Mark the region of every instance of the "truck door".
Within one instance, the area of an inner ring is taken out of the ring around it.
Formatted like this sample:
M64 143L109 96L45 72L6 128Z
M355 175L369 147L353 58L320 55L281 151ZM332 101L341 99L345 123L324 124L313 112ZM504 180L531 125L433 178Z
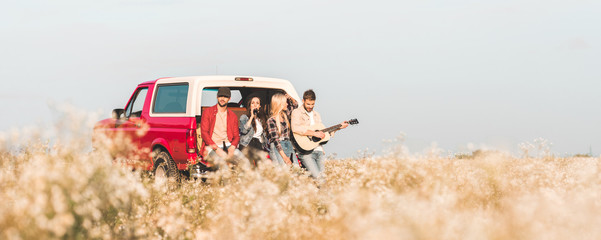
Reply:
M140 143L140 139L146 132L145 128L147 127L144 122L141 118L145 100L148 92L148 87L139 87L134 93L127 106L124 113L124 117L117 121L116 126L123 134L127 138L131 141L132 147L129 156L135 159L140 159L141 149Z

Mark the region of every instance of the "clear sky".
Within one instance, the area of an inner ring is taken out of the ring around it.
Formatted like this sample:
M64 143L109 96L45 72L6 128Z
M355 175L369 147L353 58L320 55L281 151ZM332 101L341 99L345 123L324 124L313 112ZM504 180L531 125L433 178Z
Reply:
M401 132L407 133L406 142L412 152L418 152L435 142L443 149L462 152L468 144L516 152L519 143L541 137L553 142L552 151L558 153L588 153L590 146L596 154L601 154L601 93L601 1L586 0L404 1L260 1L64 0L48 1L4 0L0 9L0 110L0 132L23 126L50 124L53 113L48 103L68 103L88 111L103 111L108 118L112 108L122 108L138 83L162 77L223 74L275 77L291 80L300 94L310 87L317 92L317 108L328 126L350 118L359 118L360 124L338 134L325 148L342 156L353 156L359 150L369 148L379 153L386 145L382 140L395 138Z

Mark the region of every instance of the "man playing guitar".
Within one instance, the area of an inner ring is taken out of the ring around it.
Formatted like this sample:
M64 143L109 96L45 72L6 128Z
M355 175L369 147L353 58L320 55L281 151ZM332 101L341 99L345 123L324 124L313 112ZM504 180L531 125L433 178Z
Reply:
M297 135L316 137L322 139L326 137L326 132L310 130L310 127L316 124L321 124L321 119L320 114L314 111L316 96L313 90L309 89L303 93L303 108L300 107L293 110L291 116L291 128L293 133ZM309 151L298 151L301 149L297 149L297 153L299 158L302 163L310 173L313 178L323 182L323 178L325 154L322 145L318 145ZM339 129L343 129L350 125L346 122L342 122L339 127Z

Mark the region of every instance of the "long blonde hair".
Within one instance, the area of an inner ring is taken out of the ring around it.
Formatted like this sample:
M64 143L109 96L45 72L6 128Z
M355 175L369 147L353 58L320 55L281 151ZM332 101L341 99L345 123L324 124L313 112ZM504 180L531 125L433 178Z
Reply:
M271 101L271 106L270 117L274 117L275 118L278 131L278 133L281 133L281 127L282 117L287 123L288 119L285 113L284 115L284 110L287 106L287 99L285 95L280 93L277 93L272 96Z

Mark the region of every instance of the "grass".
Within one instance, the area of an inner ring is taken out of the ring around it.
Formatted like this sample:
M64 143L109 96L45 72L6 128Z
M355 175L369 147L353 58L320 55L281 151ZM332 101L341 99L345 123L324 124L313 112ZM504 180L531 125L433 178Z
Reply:
M601 169L600 158L580 157L561 158L549 156L515 157L496 152L475 154L463 157L407 154L402 151L393 151L382 156L368 156L364 158L331 160L326 162L326 183L318 187L304 172L262 164L255 170L224 170L214 173L210 182L184 181L177 187L155 184L152 179L114 163L110 149L90 152L80 139L89 139L87 135L70 134L70 140L52 145L34 140L17 143L0 137L0 239L313 239L599 239L601 235Z

